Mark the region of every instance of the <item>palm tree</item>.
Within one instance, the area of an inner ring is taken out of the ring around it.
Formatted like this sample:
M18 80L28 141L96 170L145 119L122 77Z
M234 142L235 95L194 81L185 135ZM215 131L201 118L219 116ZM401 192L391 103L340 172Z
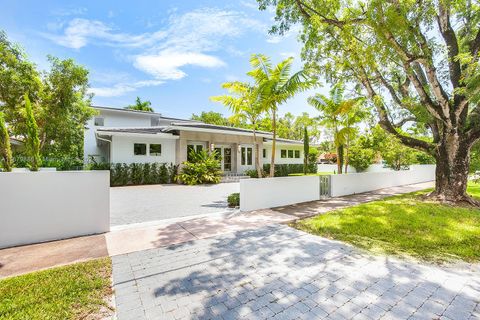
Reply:
M294 96L298 92L303 91L313 86L315 82L307 76L305 72L302 70L290 76L293 58L287 58L275 66L272 65L269 57L261 54L253 54L249 62L254 69L246 73L253 78L259 89L260 95L260 102L263 108L269 112L271 116L273 137L272 142L272 153L270 167L270 177L274 176L276 137L276 126L278 106Z
M132 110L143 111L150 112L154 112L154 110L151 106L151 102L149 101L141 101L140 97L137 96L136 101L137 102L133 105L126 106L125 109Z
M359 97L351 99L343 99L344 87L340 84L336 84L330 91L330 98L318 93L307 101L321 113L321 123L329 128L333 131L333 137L337 155L337 170L340 175L343 171L343 166L345 163L345 174L348 170L348 157L350 142L358 129L354 125L364 119L366 112L360 107L364 99Z
M230 109L233 114L232 119L235 122L247 120L251 124L253 132L253 140L255 148L255 165L259 179L263 176L259 155L259 146L257 141L256 132L258 126L258 122L265 111L264 106L260 103L258 86L256 87L244 82L235 81L233 82L227 82L222 84L222 87L228 91L229 95L216 96L211 97L211 101L220 102Z

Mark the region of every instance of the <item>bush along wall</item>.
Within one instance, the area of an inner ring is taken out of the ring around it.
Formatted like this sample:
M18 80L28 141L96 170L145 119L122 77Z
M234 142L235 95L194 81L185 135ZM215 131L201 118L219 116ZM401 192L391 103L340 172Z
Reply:
M113 186L139 185L154 184L163 184L174 183L178 169L178 165L161 163L134 163L130 164L120 163L116 163L112 164L108 163L91 163L88 169L95 170L110 170L110 185Z
M275 164L275 177L282 177L287 176L294 173L303 173L303 169L304 165L302 164ZM317 173L317 163L308 163L307 173ZM257 170L248 170L244 173L252 178L258 178ZM270 164L263 164L263 171L266 176L270 170Z

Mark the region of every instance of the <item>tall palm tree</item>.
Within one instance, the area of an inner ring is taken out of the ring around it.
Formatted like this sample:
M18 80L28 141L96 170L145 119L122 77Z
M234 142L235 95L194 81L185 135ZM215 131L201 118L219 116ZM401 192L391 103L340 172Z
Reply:
M345 173L348 173L348 158L350 142L358 129L354 125L363 120L367 113L360 107L364 99L359 97L350 99L344 99L344 88L342 84L336 84L330 91L330 98L318 93L307 101L321 113L322 124L333 131L333 137L337 155L337 170L340 175L343 171L343 166L345 163Z
M258 86L260 93L260 103L271 115L273 139L272 140L272 153L270 167L270 177L274 176L275 167L276 135L276 126L278 106L285 102L299 92L303 91L315 85L313 79L309 78L303 70L291 75L291 69L293 61L291 57L284 60L274 66L270 63L270 58L261 54L253 54L249 62L254 69L246 73L253 78Z
M232 118L234 122L246 120L251 124L253 132L253 141L255 148L255 165L259 179L263 176L259 155L259 145L257 141L256 132L260 118L266 111L263 105L260 103L258 86L256 87L244 82L235 81L233 82L227 82L222 84L222 87L228 91L229 95L216 96L211 97L211 101L220 102L230 109L233 114Z
M143 111L150 112L154 112L154 110L151 106L151 102L149 101L142 101L137 95L136 101L134 105L130 105L126 107L125 108L125 109L132 110Z

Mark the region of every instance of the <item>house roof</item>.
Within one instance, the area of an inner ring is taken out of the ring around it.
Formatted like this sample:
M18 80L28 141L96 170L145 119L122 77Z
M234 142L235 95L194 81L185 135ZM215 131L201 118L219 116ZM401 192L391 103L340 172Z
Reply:
M110 111L119 112L133 113L154 116L160 116L161 118L161 114L156 112L143 111L139 110L135 110L120 108L109 107L101 106L96 106L92 105L91 107L95 109Z
M237 132L253 134L253 130L249 129L218 125L208 124L201 122L175 122L166 130L169 131L181 129L178 127L189 128L207 129L214 130L224 131ZM272 133L263 131L259 131L255 131L260 135L267 135L271 137Z
M150 134L165 133L164 129L167 127L163 126L157 126L155 127L141 127L135 128L127 127L129 128L107 127L97 128L96 131L99 132L106 132L104 133L113 132L125 133L144 134Z

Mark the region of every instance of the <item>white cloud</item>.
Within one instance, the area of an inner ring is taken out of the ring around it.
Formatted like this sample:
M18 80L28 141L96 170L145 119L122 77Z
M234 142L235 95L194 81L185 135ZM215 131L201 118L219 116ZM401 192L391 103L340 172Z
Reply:
M142 81L138 81L133 83L119 83L114 85L110 87L95 87L89 89L89 93L93 93L95 96L104 97L112 97L121 96L129 92L135 91L137 89L142 87L155 86L160 85L165 82L158 80L146 80Z
M81 15L85 14L87 11L87 9L83 7L77 7L73 8L65 8L53 10L51 13L54 15L59 16L64 16Z
M40 33L45 37L60 45L75 49L79 49L85 46L91 41L98 41L102 44L117 46L138 47L150 45L165 37L165 32L161 31L153 33L146 33L137 35L133 35L124 33L115 33L113 29L100 21L84 19L82 18L75 18L68 23L68 24L64 29L62 35L58 35L49 33Z
M183 78L187 73L178 68L189 65L211 68L224 66L226 64L217 57L201 53L189 52L177 52L166 50L156 55L141 55L137 57L134 66L145 72L153 75L156 79L171 80L175 80Z

